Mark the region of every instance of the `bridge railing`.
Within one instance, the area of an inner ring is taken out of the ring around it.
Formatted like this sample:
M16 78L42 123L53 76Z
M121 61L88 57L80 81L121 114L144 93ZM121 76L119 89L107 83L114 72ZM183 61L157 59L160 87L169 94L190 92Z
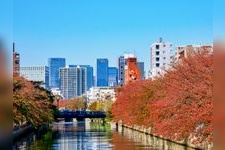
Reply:
M77 117L92 118L92 117L95 118L102 117L106 117L106 116L105 112L101 111L75 111L63 110L65 111L60 111L60 113L58 117L63 117L61 118L68 117L74 117L72 118Z

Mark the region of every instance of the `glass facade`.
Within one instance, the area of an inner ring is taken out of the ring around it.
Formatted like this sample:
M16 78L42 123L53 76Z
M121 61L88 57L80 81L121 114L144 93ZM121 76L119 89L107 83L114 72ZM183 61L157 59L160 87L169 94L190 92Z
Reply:
M108 85L111 86L117 86L118 84L118 69L115 67L109 67L108 70Z
M108 86L108 59L103 58L101 59L97 59L97 84L98 88L100 86Z
M49 75L49 84L50 88L58 88L60 87L59 74L59 69L65 67L66 65L66 59L64 58L50 58L48 59Z
M46 66L33 66L29 67L20 67L20 74L25 78L30 81L39 82L41 83L41 86L47 89L49 89L49 68Z
M60 68L60 89L62 94L64 98L69 99L78 96L80 96L86 92L87 88L87 68L83 67L79 67L79 66L76 67L72 65L69 66L71 67L65 68Z
M69 65L69 67L75 67L79 66L80 67L88 69L87 70L87 80L86 78L87 82L87 89L89 89L94 86L94 80L93 71L93 67L89 65Z
M145 77L144 63L145 62L138 62L138 68L140 71L141 75L141 79L144 79Z

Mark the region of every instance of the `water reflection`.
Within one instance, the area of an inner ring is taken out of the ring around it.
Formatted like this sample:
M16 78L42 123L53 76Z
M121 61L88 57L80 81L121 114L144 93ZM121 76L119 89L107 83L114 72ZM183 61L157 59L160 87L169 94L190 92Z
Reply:
M56 138L53 149L61 149L65 150L80 149L84 150L86 149L90 150L95 149L111 149L113 145L109 144L109 140L111 133L111 131L105 126L96 123L86 122L75 122L77 123L73 123L65 124L63 123L55 124L53 128L53 132L57 133L57 136L54 136L55 140Z
M125 149L125 146L122 144L118 144L119 142L124 143L129 143L127 142L135 143L135 147L130 149L134 149L137 147L140 149L145 149L164 150L195 150L192 148L188 147L178 144L174 143L170 141L155 137L144 133L139 133L141 132L133 130L126 128L119 128L118 133L119 134L113 134L112 140L113 139L117 139L114 144L116 149ZM122 134L122 138L121 136Z
M173 143L163 140L135 131L125 128L117 131L115 125L105 124L105 125L98 123L91 122L88 120L85 122L72 122L66 123L64 122L54 123L52 129L47 132L41 136L37 133L32 133L25 138L19 141L14 143L14 149L18 149L22 150L24 149L39 150L83 150L134 150L151 149L153 150L158 149L167 150L171 149L180 150L186 150L187 148L180 145L177 145Z

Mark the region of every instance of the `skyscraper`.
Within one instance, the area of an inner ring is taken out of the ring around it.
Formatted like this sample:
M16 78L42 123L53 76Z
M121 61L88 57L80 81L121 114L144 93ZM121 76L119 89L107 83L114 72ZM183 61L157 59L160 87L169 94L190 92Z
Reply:
M72 98L76 96L81 96L85 91L86 93L87 87L87 68L78 66L74 67L70 67L60 68L60 89L63 96L63 97L68 99Z
M159 42L156 42L151 45L150 54L151 52L150 74L150 78L153 78L159 75L164 73L164 70L168 69L172 61L173 55L173 50L172 43L168 42L164 42L163 43L162 38L160 38Z
M124 56L120 56L118 59L118 84L119 86L123 86L124 84L124 79L125 81L124 75L125 71L124 73L125 65L125 60Z
M50 88L58 88L60 87L59 74L59 69L64 67L66 66L66 62L65 58L50 58L48 59L49 75L49 84Z
M15 47L15 43L13 43L13 72L15 73L19 73L20 71L20 55L17 51L16 53Z
M108 85L111 86L117 86L118 84L118 69L115 67L109 67L108 70Z
M89 89L94 86L94 81L93 77L94 79L93 72L93 67L89 65L81 65L81 67L86 67L87 69L87 89Z
M145 79L145 75L144 66L144 62L138 62L138 69L140 70L141 78L141 79Z
M86 75L87 79L86 78L87 81L87 89L89 89L94 86L94 80L93 71L93 67L89 65L69 65L69 67L77 67L78 66L82 68L86 68L87 70L87 77Z
M104 58L101 58L97 59L97 84L98 88L100 86L108 86L108 59Z
M20 67L20 74L25 78L30 81L37 82L39 82L43 88L49 89L49 68L46 66L31 66L29 67Z

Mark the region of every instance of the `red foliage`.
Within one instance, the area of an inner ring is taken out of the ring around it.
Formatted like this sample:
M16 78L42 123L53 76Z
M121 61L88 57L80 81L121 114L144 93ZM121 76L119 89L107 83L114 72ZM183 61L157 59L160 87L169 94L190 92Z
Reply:
M53 104L56 106L59 106L59 108L66 108L67 104L68 104L68 100L66 99L62 99L58 101L56 99Z
M152 81L149 80L139 81L129 84L124 87L119 91L116 102L113 104L112 111L115 121L122 120L124 124L133 125L143 125L147 127L151 127L154 134L161 135L167 138L179 140L190 137L190 135L198 137L198 142L204 141L212 141L212 131L213 129L212 124L213 108L212 99L213 79L212 81L213 74L213 70L212 66L213 62L213 56L208 54L208 52L203 51L202 53L193 55L185 59L175 65L163 76Z

